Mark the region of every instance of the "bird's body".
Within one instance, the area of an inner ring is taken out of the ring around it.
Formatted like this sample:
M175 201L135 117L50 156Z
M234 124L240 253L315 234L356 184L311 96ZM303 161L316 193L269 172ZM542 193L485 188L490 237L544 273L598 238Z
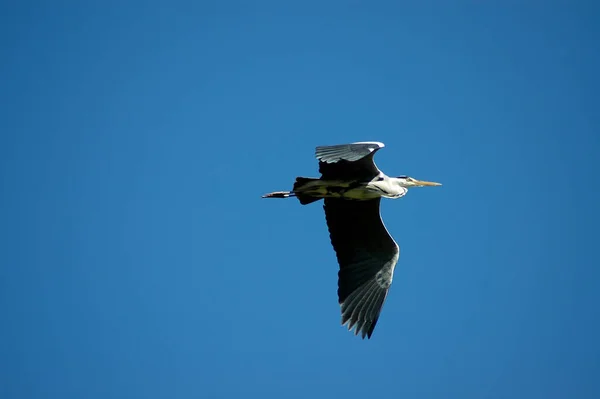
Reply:
M407 189L398 185L390 178L381 172L378 176L370 180L329 180L315 179L307 182L294 188L294 194L304 194L312 197L327 198L341 198L351 200L369 200L382 197L393 198L398 198L406 194Z
M355 328L355 334L371 337L393 278L394 270L399 257L399 247L389 234L380 217L379 208L381 198L400 198L407 193L408 187L435 186L440 183L419 181L406 176L388 177L377 168L373 160L376 151L384 147L383 143L375 142L361 142L349 144L317 147L316 152L321 178L297 177L292 191L283 191L266 194L262 198L280 198L297 197L301 204L305 205L323 199L326 219L330 234L331 243L335 250L340 268L338 275L338 296L342 314L342 324L348 324L349 329Z

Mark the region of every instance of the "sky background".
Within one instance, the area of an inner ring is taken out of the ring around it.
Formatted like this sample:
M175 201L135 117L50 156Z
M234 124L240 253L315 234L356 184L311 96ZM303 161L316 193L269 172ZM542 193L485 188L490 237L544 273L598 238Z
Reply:
M272 1L106 2L4 2L0 7L0 393L3 399L80 398L499 398L600 398L599 188L600 98L599 6L597 2L446 2ZM394 282L372 339L363 341L341 328L337 293L337 265L319 202L302 208L295 200L262 200L262 193L290 189L295 176L318 176L314 146L367 140L385 142L375 161L385 173L443 182L443 188L412 189L404 199L384 201L381 214L402 250Z

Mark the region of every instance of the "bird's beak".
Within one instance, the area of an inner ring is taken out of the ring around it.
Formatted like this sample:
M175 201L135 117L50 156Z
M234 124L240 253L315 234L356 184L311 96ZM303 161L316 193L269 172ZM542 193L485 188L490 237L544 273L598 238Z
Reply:
M425 181L416 180L414 184L417 186L439 186L443 185L441 183Z

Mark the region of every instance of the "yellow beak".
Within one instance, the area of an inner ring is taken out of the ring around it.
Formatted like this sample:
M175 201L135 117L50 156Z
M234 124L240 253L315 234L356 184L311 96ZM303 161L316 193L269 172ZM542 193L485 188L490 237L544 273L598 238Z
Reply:
M415 185L420 186L439 186L443 185L441 183L425 181L416 180L415 183Z

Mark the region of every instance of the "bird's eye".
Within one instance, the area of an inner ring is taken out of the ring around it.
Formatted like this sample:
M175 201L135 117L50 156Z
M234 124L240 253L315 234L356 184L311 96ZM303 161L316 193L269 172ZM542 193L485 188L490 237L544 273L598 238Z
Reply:
M397 177L400 179L408 179L408 176L404 175L402 175Z

